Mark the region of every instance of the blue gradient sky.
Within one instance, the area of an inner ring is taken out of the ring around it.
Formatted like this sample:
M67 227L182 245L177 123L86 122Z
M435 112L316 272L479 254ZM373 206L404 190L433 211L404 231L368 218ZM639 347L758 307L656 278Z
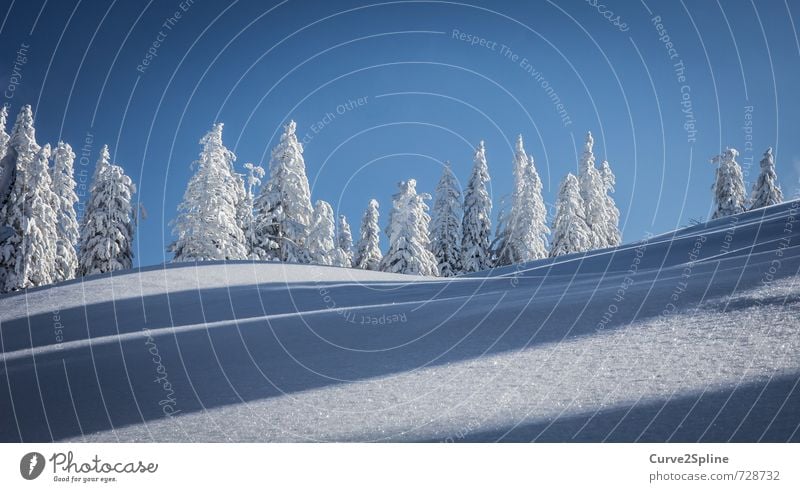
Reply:
M178 22L169 23L181 1L1 1L0 82L13 115L25 102L34 105L38 142L69 141L81 157L83 146L92 169L101 144L109 143L113 158L133 177L149 216L137 228L137 265L155 264L170 259L164 248L172 238L170 224L200 148L197 142L216 120L225 122L224 142L238 155L237 170L248 160L265 165L286 120L293 118L306 142L305 158L314 200L326 199L356 227L368 199L378 198L385 224L396 182L414 176L421 191L433 192L443 160L450 160L461 183L467 180L474 146L483 138L486 142L496 213L500 198L511 189L512 148L515 135L522 133L544 182L545 200L551 205L562 175L575 170L585 131L595 133L597 158L607 158L618 176L617 195L625 241L640 239L646 232L668 231L710 212L713 169L708 159L726 146L738 147L748 183L756 179L760 157L766 146L774 146L779 177L787 196L795 193L800 163L797 82L800 78L800 51L792 18L800 15L800 6L774 2L727 1L671 2L606 0L604 9L620 17L616 27L590 2L437 2L289 1L284 3L187 1ZM697 134L686 131L681 92L688 95ZM652 18L659 15L677 53L673 59ZM161 38L149 67L137 71L150 47ZM483 47L454 36L454 31L486 39ZM679 80L674 63L683 60L685 80ZM16 64L17 50L25 45L26 62ZM564 109L553 103L555 93Z

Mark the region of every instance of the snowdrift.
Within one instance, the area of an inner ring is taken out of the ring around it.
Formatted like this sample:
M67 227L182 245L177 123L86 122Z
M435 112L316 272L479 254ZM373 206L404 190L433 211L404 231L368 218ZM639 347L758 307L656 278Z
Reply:
M514 266L453 279L428 279L328 267L243 262L170 265L89 278L0 297L0 416L0 441L548 441L800 441L800 290L797 285L800 254L798 200L652 237L617 248Z

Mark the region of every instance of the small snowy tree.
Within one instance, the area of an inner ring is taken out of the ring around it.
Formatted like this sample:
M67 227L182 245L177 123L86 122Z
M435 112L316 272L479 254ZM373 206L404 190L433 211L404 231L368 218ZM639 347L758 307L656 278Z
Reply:
M490 180L486 158L484 142L481 141L475 152L472 172L464 196L464 214L462 222L461 259L461 270L466 273L484 270L490 267L492 258L490 238L491 230L491 200L485 185Z
M593 146L594 142L592 134L588 131L585 142L584 150L579 163L579 171L578 178L580 189L580 194L584 204L584 217L590 231L591 248L602 248L608 246L603 231L606 221L605 213L606 195L602 178L595 165L595 157L593 153Z
M56 248L56 260L54 281L62 281L74 278L77 270L78 262L76 247L80 235L75 206L79 199L75 191L76 183L74 179L73 163L76 156L70 145L59 141L53 156L53 164L50 171L51 175L52 187L56 201L53 207L56 213L58 238Z
M254 189L260 185L265 173L262 167L249 163L244 163L244 167L247 173L245 183L245 194L239 205L240 226L244 234L246 247L248 258L255 259L259 259L259 255L254 252L255 237L255 233L253 225L254 203L255 200Z
M439 275L443 277L449 277L457 275L460 271L460 265L461 253L460 248L461 234L461 218L463 214L461 208L461 194L459 190L449 162L445 162L443 172L436 189L435 194L431 232L431 249L436 259Z
M337 241L338 253L341 257L340 266L348 267L348 268L353 266L353 240L350 226L345 215L339 215L339 218L337 234Z
M781 188L777 183L774 160L771 146L765 152L760 164L761 170L757 181L754 185L752 190L751 209L756 209L781 203L783 199Z
M585 220L585 206L581 197L579 183L576 177L570 173L563 180L560 187L552 229L553 235L550 256L554 257L566 254L589 251L592 247L591 232Z
M722 154L713 158L712 162L717 164L716 175L716 181L714 186L715 210L711 219L715 219L740 213L745 211L746 203L745 189L742 172L740 167L736 160L738 153L737 149L730 148L725 150Z
M496 239L495 266L507 265L525 262L547 257L547 237L549 230L546 224L546 210L542 195L542 184L535 167L533 157L525 153L522 136L517 138L514 162L514 171L515 187L511 199L511 209L502 215Z
M428 208L424 201L431 198L429 194L416 192L416 180L410 179L399 184L400 191L393 196L393 208L390 214L388 227L386 231L389 238L389 249L381 262L381 270L386 272L419 275L434 276L438 274L436 259L429 249L429 229L430 217L427 212Z
M243 181L233 170L234 154L224 146L222 139L223 123L218 123L199 141L203 148L197 161L192 164L196 172L189 181L181 203L178 208L180 214L173 222L173 232L177 238L170 246L175 262L217 260L232 260L245 259L248 255L245 235L241 228L242 220L242 205L244 190Z
M611 194L615 192L616 178L610 167L608 161L604 160L601 165L599 172L604 188L605 197L603 228L602 227L603 243L608 247L615 247L621 245L621 233L619 229L619 223L620 213Z
M335 227L332 208L328 203L322 200L318 200L315 205L312 215L311 225L309 229L308 240L308 250L312 263L323 265L328 265L341 266L339 263L341 259L337 253L337 249L334 241L335 235Z
M310 190L303 157L303 147L296 137L296 123L291 121L286 126L279 143L273 150L269 167L269 179L256 202L256 213L254 221L257 253L264 259L278 259L282 261L306 263L310 260L306 247L306 241L313 211L310 196Z
M136 189L132 181L120 166L110 163L110 157L107 146L103 146L98 162L81 230L78 273L82 276L98 274L131 268L133 256L132 246L133 238L133 212L131 201Z
M376 199L371 199L363 215L360 228L360 237L354 262L356 268L367 270L379 270L382 258L379 235L380 231L378 223L379 219L379 205Z

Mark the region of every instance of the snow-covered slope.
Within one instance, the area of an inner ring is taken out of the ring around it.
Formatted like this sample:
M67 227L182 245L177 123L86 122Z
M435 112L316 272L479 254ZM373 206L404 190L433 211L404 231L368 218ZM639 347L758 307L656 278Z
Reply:
M800 261L800 203L796 201L676 231L614 249L515 266L455 279L424 279L339 268L257 263L178 265L88 279L1 297L0 441L98 440L155 441L393 440L788 441L800 441L800 289L797 284Z

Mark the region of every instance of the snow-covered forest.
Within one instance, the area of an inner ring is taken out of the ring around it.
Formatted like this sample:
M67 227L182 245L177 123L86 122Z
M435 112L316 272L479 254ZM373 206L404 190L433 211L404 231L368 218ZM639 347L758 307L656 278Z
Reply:
M490 179L488 152L483 140L476 147L466 189L459 189L452 167L447 161L432 197L411 177L397 185L384 231L389 243L385 254L380 248L379 203L369 196L355 243L347 216L335 217L333 206L320 198L313 203L301 143L297 138L295 121L287 123L266 169L248 161L237 171L235 154L223 144L223 123L218 123L200 140L201 150L172 225L175 240L167 246L175 262L222 260L253 260L317 264L406 274L447 277L551 257L619 246L622 238L619 224L620 212L613 198L616 180L608 160L596 163L593 136L587 132L576 175L568 174L563 178L550 216L533 156L525 151L523 137L518 135L510 167L514 180L513 189L502 201L496 224L492 224L493 203L486 187ZM73 164L76 156L68 143L37 144L32 110L28 104L21 108L9 135L7 129L8 107L0 112L0 291L7 292L49 284L82 276L131 268L133 260L132 244L136 215L132 199L137 189L122 167L112 162L107 145L100 150L86 203L78 203ZM711 160L716 164L713 219L779 203L784 199L776 178L773 150L768 148L761 163L761 172L748 198L736 150L730 147Z
M78 203L74 170L75 154L69 144L60 141L54 146L37 144L31 105L24 105L19 112L10 134L6 132L8 107L0 108L0 151L3 155L0 165L0 293L50 284L82 276L132 268L132 244L134 225L132 198L137 188L120 166L111 162L109 149L104 145L98 158L86 203Z

